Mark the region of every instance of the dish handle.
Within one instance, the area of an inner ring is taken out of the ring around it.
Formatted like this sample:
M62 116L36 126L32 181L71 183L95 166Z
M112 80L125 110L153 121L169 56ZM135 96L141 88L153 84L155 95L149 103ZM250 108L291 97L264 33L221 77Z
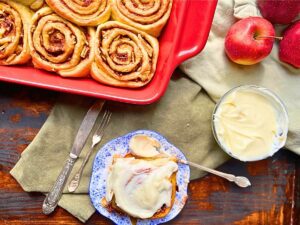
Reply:
M211 27L217 3L217 0L189 0L189 2L185 5L186 9L182 11L182 15L178 17L181 18L181 23L178 24L179 27L176 30L182 34L176 35L179 40L175 40L177 44L174 50L175 52L175 65L177 66L186 60L198 54L202 51L206 44Z

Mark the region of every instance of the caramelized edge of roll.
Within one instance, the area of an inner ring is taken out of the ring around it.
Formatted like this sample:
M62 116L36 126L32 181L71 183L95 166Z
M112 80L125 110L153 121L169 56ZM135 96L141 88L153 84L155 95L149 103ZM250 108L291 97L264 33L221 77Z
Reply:
M144 24L136 22L129 18L125 15L123 13L118 7L117 0L112 0L112 17L113 19L134 27L147 33L155 37L161 36L160 35L162 30L169 18L171 13L173 2L173 0L170 0L167 12L158 20L156 22L149 24Z
M15 53L17 46L14 48L12 52L10 52L10 56L0 59L0 65L11 65L24 64L28 62L31 58L29 46L28 41L28 34L30 21L33 14L33 13L30 9L23 5L19 3L11 1L12 0L0 0L0 3L8 5L11 8L18 13L21 20L22 30L20 34L22 36L23 40L22 49L20 53L18 54ZM17 45L19 46L19 41Z
M80 26L96 26L109 20L109 19L111 15L111 5L110 0L97 0L100 1L106 1L106 3L105 7L103 11L99 13L96 11L98 15L93 15L91 18L91 15L84 15L76 14L78 13L72 11L66 3L61 1L73 1L71 0L46 0L46 2L50 8L62 17Z
M14 0L26 6L31 7L29 8L35 11L41 8L42 8L42 7L44 4L44 0Z

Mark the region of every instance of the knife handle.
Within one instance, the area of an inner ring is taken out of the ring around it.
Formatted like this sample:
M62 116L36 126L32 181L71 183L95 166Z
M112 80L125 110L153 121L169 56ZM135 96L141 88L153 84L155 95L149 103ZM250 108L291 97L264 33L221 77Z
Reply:
M70 154L70 156L66 162L55 183L51 190L47 195L43 203L42 209L44 214L48 215L52 213L56 207L62 195L63 190L67 180L74 165L77 158L77 156L73 154Z

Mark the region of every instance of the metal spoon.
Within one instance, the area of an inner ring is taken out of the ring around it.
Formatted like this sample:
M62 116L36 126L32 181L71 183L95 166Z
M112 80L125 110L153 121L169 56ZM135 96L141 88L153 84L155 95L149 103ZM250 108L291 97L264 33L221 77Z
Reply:
M149 157L149 152L152 154L152 157L159 156L157 155L164 157L174 157L161 149L161 145L160 144L157 140L146 135L137 135L131 139L130 143L130 147L129 147L132 153L141 157L145 157L145 158ZM233 182L239 186L244 188L252 185L251 184L250 182L246 177L238 176L231 174L224 173L207 167L188 161L176 158L177 162L183 164L189 165L213 174L224 178L230 181L231 182ZM140 151L139 151L141 147L144 151L142 155ZM140 137L139 139L137 138Z
M230 182L234 182L236 184L240 187L245 188L249 186L251 186L251 184L247 177L240 176L236 176L232 174L229 174L225 173L209 168L206 167L189 161L178 159L177 159L179 163L186 164L205 171L213 174L224 178L230 181Z

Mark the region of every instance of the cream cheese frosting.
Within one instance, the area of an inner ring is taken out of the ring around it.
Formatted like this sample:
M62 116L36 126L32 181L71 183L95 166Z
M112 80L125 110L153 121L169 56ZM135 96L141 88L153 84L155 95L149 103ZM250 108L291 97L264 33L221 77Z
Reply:
M281 146L283 142L285 142L286 137L283 133L278 119L279 117L279 113L269 97L268 96L253 90L246 89L242 89L233 92L226 96L219 106L214 116L215 130L219 140L229 154L241 160L246 161L257 160L272 155L275 149Z
M106 197L105 197L108 202L112 201L113 197L118 207L131 216L144 219L152 217L164 204L167 208L171 206L172 186L170 179L171 175L178 170L178 165L173 161L167 158L164 158L152 160L147 160L137 159L133 157L128 158L116 158L109 172L107 182Z

